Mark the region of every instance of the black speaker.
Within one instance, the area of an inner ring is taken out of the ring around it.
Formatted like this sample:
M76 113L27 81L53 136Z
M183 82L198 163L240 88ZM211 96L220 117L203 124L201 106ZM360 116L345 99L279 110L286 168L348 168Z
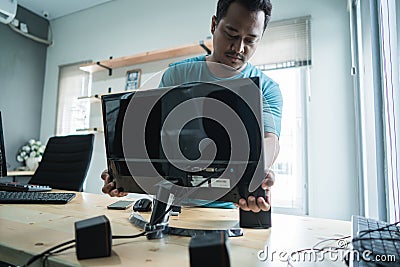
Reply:
M79 260L84 259L103 257L107 257L111 255L112 239L112 235L110 226L110 222L106 216L103 215L96 217L76 222L75 223L75 229L76 251L76 255Z
M218 231L192 237L189 245L190 259L190 266L193 267L215 266L224 267L229 267L230 265L228 243L228 239L227 234L223 231Z
M244 228L267 229L271 227L271 209L268 211L261 211L257 213L255 213L251 211L245 211L241 209L240 209L239 213L239 217L240 227Z

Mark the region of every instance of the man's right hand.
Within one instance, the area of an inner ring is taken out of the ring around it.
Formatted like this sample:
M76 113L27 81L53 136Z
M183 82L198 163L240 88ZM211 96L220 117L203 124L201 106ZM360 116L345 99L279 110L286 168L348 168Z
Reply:
M111 181L111 178L109 174L107 169L102 172L101 177L104 181L104 185L102 188L102 192L106 194L108 194L113 197L122 197L127 195L129 193L125 192L121 192L116 188L115 187L115 183Z

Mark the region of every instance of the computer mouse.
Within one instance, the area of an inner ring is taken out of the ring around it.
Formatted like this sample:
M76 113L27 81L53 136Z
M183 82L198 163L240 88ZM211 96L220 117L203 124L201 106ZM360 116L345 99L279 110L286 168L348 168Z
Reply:
M133 208L134 211L145 212L151 211L152 204L152 200L145 198L143 198L138 200L134 203Z

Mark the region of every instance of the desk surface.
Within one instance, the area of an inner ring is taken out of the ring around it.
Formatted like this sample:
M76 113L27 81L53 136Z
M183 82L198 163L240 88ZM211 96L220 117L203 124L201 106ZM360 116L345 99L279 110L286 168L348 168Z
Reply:
M21 265L30 257L58 244L74 239L74 222L101 215L105 215L109 218L113 235L131 235L142 231L132 225L128 220L131 209L123 210L109 210L105 207L119 199L103 195L84 193L77 193L77 197L65 205L44 205L0 204L0 260ZM310 248L316 243L324 239L350 235L350 222L285 215L273 214L272 219L273 227L268 230L244 229L244 237L232 237L229 241L231 266L287 266L286 262L279 261L278 252L289 253L302 249ZM188 245L190 241L189 237L169 236L160 240L147 240L145 236L134 239L113 240L112 257L77 261L74 248L60 254L49 258L49 266L186 266L190 266ZM170 217L170 225L181 227L216 229L235 225L238 218L238 210L228 210L201 208L189 208L183 210L182 214L176 217ZM270 257L275 252L273 262L270 261L271 257L266 261L259 260L257 254L267 246ZM317 263L322 266L346 266L341 262L325 261ZM316 263L302 263L296 262L294 266L315 266ZM150 214L142 213L144 217L148 218ZM35 266L42 266L39 260Z

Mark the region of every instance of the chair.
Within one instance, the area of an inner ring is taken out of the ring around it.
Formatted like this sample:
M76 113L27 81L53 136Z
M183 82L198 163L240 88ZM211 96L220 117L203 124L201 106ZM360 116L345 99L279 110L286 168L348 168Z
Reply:
M29 182L30 184L47 185L53 188L57 189L79 191L83 191L83 183L85 179L92 156L94 136L93 134L88 134L86 135L54 136L49 139L42 157L42 161Z

